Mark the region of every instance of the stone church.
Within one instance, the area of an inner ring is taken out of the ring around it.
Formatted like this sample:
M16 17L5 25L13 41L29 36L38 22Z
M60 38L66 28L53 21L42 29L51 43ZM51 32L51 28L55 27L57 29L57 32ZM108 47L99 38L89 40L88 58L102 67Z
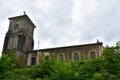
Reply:
M23 15L12 17L9 18L9 28L7 32L5 37L3 49L3 53L9 50L13 50L16 51L17 55L17 57L20 61L24 61L26 65L35 65L39 64L40 60L41 60L46 57L51 58L51 57L54 53L55 58L64 61L82 61L88 59L93 59L99 56L101 56L103 47L102 44L103 43L98 41L95 43L85 44L81 45L77 45L67 46L51 48L35 50L33 50L34 42L33 36L34 32L34 30L36 27L34 23L31 20L25 13L24 15Z

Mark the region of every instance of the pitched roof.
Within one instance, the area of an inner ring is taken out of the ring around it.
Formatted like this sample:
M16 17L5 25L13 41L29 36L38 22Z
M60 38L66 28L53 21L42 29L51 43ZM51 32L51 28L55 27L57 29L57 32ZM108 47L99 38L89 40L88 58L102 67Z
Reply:
M60 49L66 48L79 47L87 46L98 45L102 45L104 43L100 42L98 43L93 43L87 44L77 45L65 46L59 47L49 48L41 49L30 51L31 52L41 51L45 50L49 50Z

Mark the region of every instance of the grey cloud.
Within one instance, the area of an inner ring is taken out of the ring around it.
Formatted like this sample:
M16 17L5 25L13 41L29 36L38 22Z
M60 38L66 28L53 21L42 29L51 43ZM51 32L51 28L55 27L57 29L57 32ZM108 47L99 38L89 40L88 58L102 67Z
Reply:
M105 41L109 41L110 42L115 40L115 38L120 39L119 34L120 34L119 29L120 29L119 25L120 27L119 21L120 17L119 10L120 7L118 2L116 1L112 1L112 0L107 3L107 4L103 1L101 1L101 5L100 3L97 7L98 8L95 12L94 14L90 15L91 16L88 21L87 25L83 26L84 27L86 27L84 28L83 28L83 31L86 31L82 33L82 39L85 40L96 38L98 37L98 36L103 38ZM88 29L84 29L86 28L87 28Z
M52 40L50 41L54 44L60 43L59 42L59 40L62 40L63 34L65 37L66 33L64 31L65 29L67 33L67 30L71 27L72 21L71 23L72 19L71 21L70 19L72 4L72 0L70 1L71 0L66 0L66 2L64 1L59 0L57 1L56 1L53 3L51 11L44 16L43 19L38 19L42 22L39 22L42 24L37 26L39 26L38 35L39 33L38 37L39 39L43 38L41 39L48 39L48 38ZM49 25L46 27L47 22L48 23L51 23L51 25Z
M78 23L73 24L74 20L73 22L72 16L74 4L73 1L75 0L49 0L51 1L45 0L33 0L35 1L25 0L24 2L20 0L10 0L12 1L6 0L1 0L0 6L1 5L0 9L1 13L0 14L0 20L2 28L1 27L0 30L1 34L0 35L2 42L1 40L0 44L3 44L3 39L5 35L4 35L8 28L9 23L8 22L7 18L11 16L15 16L21 14L25 10L37 27L35 30L34 39L35 37L35 46L37 46L37 40L40 40L40 47L42 48L50 45L51 46L69 45L74 44L85 42L88 42L98 38L102 38L104 42L105 41L112 42L120 39L119 35L120 33L119 28L120 30L120 23L119 25L120 15L120 5L119 7L120 0L91 0L91 3L95 1L97 4L92 12L88 9L90 9L87 5L83 5L82 9L78 10L78 13L82 13L78 16L76 17L80 18L83 17L83 21L81 18L81 21L78 21ZM82 24L81 26L82 22L84 22L83 26ZM1 31L3 29L4 27L4 31ZM1 50L2 50L2 46L0 49ZM6 25L5 26L5 27L2 26Z

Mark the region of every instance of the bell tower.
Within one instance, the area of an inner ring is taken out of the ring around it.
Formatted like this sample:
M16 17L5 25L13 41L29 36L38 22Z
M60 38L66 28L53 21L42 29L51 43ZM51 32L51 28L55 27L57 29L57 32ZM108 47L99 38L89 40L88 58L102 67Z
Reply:
M34 31L35 26L36 27L29 17L25 14L23 15L12 17L9 18L9 23L10 21L9 26L9 28L6 34L4 42L3 51L4 52L8 50L14 50L18 53L21 53L26 54L27 52L32 50L34 45L33 35Z

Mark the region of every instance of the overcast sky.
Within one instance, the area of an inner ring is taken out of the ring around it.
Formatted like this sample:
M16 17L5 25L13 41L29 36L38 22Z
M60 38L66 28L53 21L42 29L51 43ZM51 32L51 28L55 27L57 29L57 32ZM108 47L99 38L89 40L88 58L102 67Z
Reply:
M34 48L37 49L38 49L38 40L40 41L39 48L46 48L62 46L74 45L91 43L95 43L97 40L98 39L106 45L114 45L116 42L120 40L120 0L23 0L0 0L0 47L0 52L2 51L4 40L4 38L9 26L9 22L8 18L11 17L16 16L23 15L23 11L27 12L26 13L31 19L36 26L37 26L34 33L34 39L35 43Z

